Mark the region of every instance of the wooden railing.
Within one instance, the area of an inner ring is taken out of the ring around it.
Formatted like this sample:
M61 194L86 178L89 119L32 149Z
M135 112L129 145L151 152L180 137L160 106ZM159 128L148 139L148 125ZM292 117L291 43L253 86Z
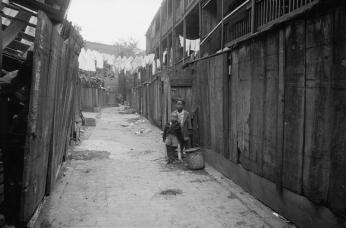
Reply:
M256 26L259 27L266 25L266 24L286 15L294 14L295 12L300 11L314 3L318 1L316 0L257 0L255 6L255 18Z
M251 10L246 10L242 15L242 17L240 19L236 20L231 20L229 23L225 24L225 41L226 43L230 41L236 40L245 36L251 33Z
M246 39L250 35L260 32L264 30L273 24L282 22L296 15L305 11L318 3L321 0L245 0L238 7L228 14L224 16L220 23L215 26L202 40L201 44L205 43L209 39L219 26L224 25L224 44L229 45L242 39Z
M196 0L185 0L185 9L186 9Z

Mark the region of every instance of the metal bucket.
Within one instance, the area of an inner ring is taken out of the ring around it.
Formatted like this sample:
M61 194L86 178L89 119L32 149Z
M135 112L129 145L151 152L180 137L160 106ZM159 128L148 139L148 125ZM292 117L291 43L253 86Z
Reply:
M200 148L190 148L192 149L188 149L184 152L186 152L187 158L186 160L188 165L188 168L192 170L200 170L205 168L205 162L204 158L203 153Z

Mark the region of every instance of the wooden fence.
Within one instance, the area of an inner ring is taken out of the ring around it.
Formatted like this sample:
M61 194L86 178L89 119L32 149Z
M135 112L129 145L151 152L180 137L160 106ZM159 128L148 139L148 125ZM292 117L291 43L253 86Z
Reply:
M193 87L194 108L198 109L198 120L200 144L206 149L207 160L217 168L256 197L284 216L302 227L344 227L346 216L346 166L345 143L346 127L346 116L345 107L346 97L344 81L341 75L345 75L345 66L341 64L346 55L341 50L345 50L345 26L343 21L346 17L346 9L313 16L309 19L297 20L256 40L243 43L229 53L198 61Z
M102 89L82 86L81 89L81 108L80 110L89 112L93 112L96 111L101 108L111 106L116 106L118 102L117 101L117 94L116 92L106 91Z
M191 98L189 110L193 117L194 144L204 147L207 161L258 199L301 227L344 227L346 223L346 148L345 144L346 130L346 90L344 76L346 72L345 56L346 44L346 7L340 7L328 11L312 12L253 39L244 41L228 52L202 59L185 66L184 76L193 78L191 94L184 95ZM163 109L155 108L155 97L159 94L144 92L152 85L148 85L136 94L145 98L139 102L149 116L155 116L152 112L158 110L164 113ZM175 88L171 77L161 96L171 101L174 96L186 93L188 89L181 91ZM287 14L315 2L287 0L288 8ZM284 14L273 13L265 22ZM269 1L279 5L281 1ZM255 1L259 4L264 1Z
M59 34L53 26L51 22L43 12L39 12L37 26L34 51L34 65L28 121L28 129L25 147L23 181L21 203L20 221L24 223L29 221L45 196L51 192L55 182L61 165L66 155L66 149L69 143L70 137L70 132L75 119L76 113L75 107L80 105L74 103L80 99L77 99L80 84L78 77L78 57L81 47L81 41L72 28Z
M131 95L129 99L130 105L140 114L141 114L150 120L151 122L160 127L162 126L163 117L164 113L164 109L165 105L162 105L164 101L163 91L163 87L164 83L161 81L161 77L157 75L156 78L149 83L145 83L136 87L132 89Z

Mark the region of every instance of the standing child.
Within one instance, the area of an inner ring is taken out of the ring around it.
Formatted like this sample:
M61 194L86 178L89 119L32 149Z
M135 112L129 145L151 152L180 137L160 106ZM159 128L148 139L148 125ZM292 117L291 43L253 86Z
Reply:
M181 99L177 101L176 106L176 110L173 112L176 113L178 116L178 121L180 124L182 129L183 139L183 144L180 145L181 149L181 153L182 153L184 148L187 149L191 148L192 128L191 118L189 113L186 109L185 111L185 101Z
M166 145L167 151L167 155L168 159L167 163L169 164L173 162L177 157L177 151L178 145L180 145L184 143L184 139L182 133L181 127L179 122L178 121L178 116L176 113L172 113L171 116L171 122L169 122L166 126L164 130L163 137L163 139Z

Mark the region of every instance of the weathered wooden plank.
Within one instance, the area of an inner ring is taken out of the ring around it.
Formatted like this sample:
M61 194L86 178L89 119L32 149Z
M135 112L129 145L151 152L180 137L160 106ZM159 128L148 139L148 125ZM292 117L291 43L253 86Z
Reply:
M28 50L30 46L26 44L20 42L16 40L13 40L7 47L13 50L18 50L22 52L23 53L24 53Z
M281 153L281 149L278 143L278 134L281 134L278 130L278 118L279 120L278 110L279 102L283 102L278 99L279 95L279 33L268 35L265 41L265 71L266 75L264 89L265 87L264 96L264 107L263 138L262 173L264 177L272 181L276 180L275 170L276 166L276 157L277 153Z
M61 162L59 154L62 150L58 150L59 146L57 142L59 138L57 134L58 134L60 126L58 124L60 120L63 116L59 115L60 113L60 99L58 98L61 87L62 82L59 78L61 70L60 65L61 60L62 56L63 41L56 29L53 29L52 35L51 52L50 56L49 77L51 80L48 88L53 96L52 102L54 111L52 121L52 131L53 131L51 140L49 162L47 180L47 194L50 194L54 188L57 175Z
M199 112L200 120L201 140L201 146L203 146L209 149L211 145L210 140L211 135L210 130L210 121L209 96L207 92L205 91L209 91L208 86L209 82L208 81L208 74L209 64L208 60L203 60L198 63L197 71L199 76L197 82L198 80L199 88L199 95L201 99L201 103L199 105Z
M239 163L238 145L237 138L237 105L238 87L239 77L238 79L239 74L238 70L239 66L238 61L238 52L239 51L235 50L231 54L230 58L232 63L231 67L231 71L229 89L229 118L229 143L230 157L231 161L235 163Z
M54 7L37 0L14 0L14 2L34 10L36 11L41 10L45 12L51 20L55 21L56 22L62 22L64 18L65 14L65 11L67 7L69 1L66 1L66 7L65 9L65 5L61 6L64 7L60 10L54 8Z
M238 151L240 159L241 164L247 169L251 169L251 161L249 148L250 126L249 128L250 120L251 94L251 69L249 66L251 65L250 54L250 47L246 46L239 47L238 66L238 71L239 75L238 77L239 83L238 81L237 112L237 127Z
M285 106L284 102L285 96L285 78L286 60L285 56L286 52L285 35L285 30L281 29L279 32L278 55L278 95L277 99L278 99L277 122L277 152L275 156L275 180L278 192L282 192L283 188L283 168L284 134L284 126Z
M49 153L48 154L50 138L49 132L51 127L51 118L52 110L49 101L47 88L48 80L48 71L51 39L52 33L52 25L47 17L41 12L39 12L38 17L37 36L35 41L34 64L33 76L30 103L28 123L29 123L26 150L24 156L24 174L23 179L22 202L20 217L21 221L25 222L29 221L45 194L48 161Z
M342 42L346 40L346 25L345 20L346 22L346 12L345 7L340 7L335 10L334 21L335 22L334 25L335 28L334 33L333 32L335 38L333 39L337 42Z
M346 77L345 79L346 71L346 38L345 34L346 30L346 25L345 21L346 17L346 8L341 8L336 11L334 22L334 28L333 33L335 38L337 38L333 44L335 45L333 50L334 54L333 85L333 102L334 110L332 132L331 139L332 137L331 148L331 168L328 199L328 204L332 210L332 211L346 220L346 152L346 120Z
M215 150L217 153L224 154L224 133L223 102L224 80L225 75L224 72L225 62L224 64L225 59L224 55L220 55L209 59L209 76L208 74L209 82L209 89L208 87L209 95L210 122L211 142L211 149Z
M1 155L0 164L0 175L3 175L4 171L3 166L3 150L4 144L6 140L7 128L8 121L7 120L8 112L7 99L4 97L0 96L0 126L2 126L0 129L0 157ZM2 43L3 33L1 29L0 32L0 43ZM0 56L2 56L3 49L1 44L0 49ZM2 58L0 58L0 70L2 70ZM0 204L4 203L3 202L3 198L1 201L0 199ZM0 184L3 185L3 183Z
M346 103L346 94L345 90L338 90L334 91L334 95L333 99L335 107L335 113L333 116L334 122L332 134L331 157L331 168L329 190L328 199L328 203L332 211L338 215L346 219L346 196L345 192L346 180L346 152L345 154L346 146L345 144L346 140L346 109L345 111Z
M286 51L285 84L285 121L284 146L283 169L283 186L290 190L298 193L302 193L302 181L303 159L304 131L305 89L305 21L300 20L293 23L286 28Z
M230 101L229 102L230 96L230 81L231 81L230 77L231 71L230 73L231 62L229 59L229 55L228 53L223 55L222 59L223 63L223 68L221 69L222 77L222 87L223 89L222 94L223 100L222 104L222 108L223 114L222 112L223 122L223 134L223 152L222 152L224 157L229 160L231 157L229 146L230 122L229 124L230 118L229 120L230 105L229 107Z
M24 21L29 21L30 17L31 17L30 13L29 13L25 11L19 11L19 12L16 17L17 18L21 20L15 20L4 30L3 35L2 44L2 48L4 48L8 46L27 25Z
M251 84L250 91L251 89L250 106L250 121L249 126L250 130L249 141L249 158L251 162L251 170L255 173L261 176L263 175L262 171L263 153L264 131L264 122L265 112L264 107L266 104L265 96L266 75L264 49L264 45L263 41L257 41L251 45Z
M333 105L332 80L333 51L332 44L332 31L333 23L332 14L325 17L321 17L307 21L307 35L306 74L307 81L306 90L305 137L304 166L303 181L304 193L309 199L316 203L325 203L327 199L328 193L330 174L330 157L332 137L334 108Z

